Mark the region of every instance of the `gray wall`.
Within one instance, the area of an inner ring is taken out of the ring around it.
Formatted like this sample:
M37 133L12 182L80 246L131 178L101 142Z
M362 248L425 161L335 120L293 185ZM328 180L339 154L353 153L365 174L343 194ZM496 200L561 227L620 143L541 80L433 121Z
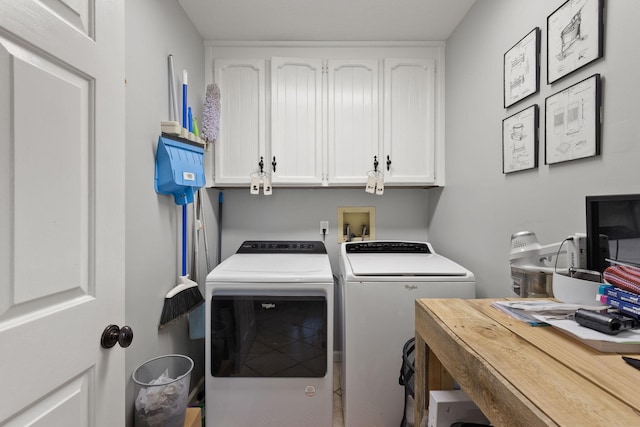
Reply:
M417 189L398 189L386 188L384 195L378 196L367 193L362 189L274 189L271 196L251 195L248 188L243 189L224 190L222 245L222 255L223 259L235 252L244 240L271 239L322 240L319 229L319 221L329 220L329 234L326 238L325 245L329 254L334 274L338 272L338 255L340 246L337 242L337 211L339 207L350 206L375 206L377 239L405 239L422 240L426 239L426 225L427 193L431 190ZM210 196L217 203L217 196ZM218 190L207 190L216 194Z
M181 269L179 246L180 238L181 211L170 196L156 194L154 187L155 154L161 120L168 120L168 81L167 58L170 53L174 55L176 73L182 83L182 69L189 70L189 102L196 116L200 116L204 93L204 53L203 42L176 0L138 0L126 2L126 145L126 322L134 329L133 345L126 350L126 371L128 388L126 397L128 425L132 425L134 393L131 372L140 364L151 358L172 353L188 354L196 363L192 377L192 386L203 376L204 364L203 340L189 341L186 318L158 331L158 325L166 292L176 285ZM212 241L215 241L215 222L212 216L208 225L212 224Z
M640 137L637 69L640 69L640 56L636 52L640 34L635 28L640 20L640 4L635 0L606 1L605 22L605 57L552 85L546 85L546 18L565 0L478 0L446 43L446 187L429 192L429 239L436 246L476 273L479 297L497 297L510 295L509 251L511 233L523 230L533 230L542 244L560 241L569 234L585 231L585 195L640 193ZM545 98L595 73L603 76L602 154L597 157L553 165L544 165L544 104ZM541 28L542 42L541 69L541 92L509 109L503 109L503 54L536 26ZM537 169L502 175L501 125L504 118L535 103L541 107L539 165Z

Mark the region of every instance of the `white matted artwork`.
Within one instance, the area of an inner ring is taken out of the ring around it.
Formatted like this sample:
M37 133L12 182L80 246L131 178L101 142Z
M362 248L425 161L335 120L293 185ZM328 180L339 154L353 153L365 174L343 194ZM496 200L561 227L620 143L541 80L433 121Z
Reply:
M537 26L504 54L503 70L504 82L504 107L506 108L538 92L539 88L539 63L540 41L540 30Z
M538 165L538 114L538 105L535 104L503 120L503 173L507 173L536 168Z
M603 0L568 0L563 4L547 18L547 83L550 84L603 56Z
M545 99L545 164L551 164L599 155L600 151L601 107L601 79L600 74L595 74Z

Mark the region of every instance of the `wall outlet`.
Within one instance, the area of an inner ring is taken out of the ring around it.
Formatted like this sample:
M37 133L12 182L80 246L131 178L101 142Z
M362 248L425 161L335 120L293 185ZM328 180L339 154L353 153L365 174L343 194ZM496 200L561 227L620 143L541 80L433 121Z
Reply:
M329 221L320 221L320 234L323 235L328 235L329 233Z

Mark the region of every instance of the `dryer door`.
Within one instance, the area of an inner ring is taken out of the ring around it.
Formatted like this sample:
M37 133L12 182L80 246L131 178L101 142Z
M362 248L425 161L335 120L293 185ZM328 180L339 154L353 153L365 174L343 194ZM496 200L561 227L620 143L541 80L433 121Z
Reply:
M282 296L262 295L263 291L253 292L244 290L236 295L213 295L211 302L211 375L219 377L324 377L327 372L327 296L305 295L288 295Z

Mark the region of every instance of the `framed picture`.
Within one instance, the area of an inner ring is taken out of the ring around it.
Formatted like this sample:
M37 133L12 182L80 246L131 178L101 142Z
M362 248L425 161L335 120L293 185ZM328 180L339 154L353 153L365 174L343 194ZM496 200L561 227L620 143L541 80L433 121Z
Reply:
M539 80L540 30L537 26L504 54L503 72L504 80L504 107L506 108L522 100L539 91Z
M564 77L603 56L603 0L568 0L563 4L547 18L547 83L550 84Z
M503 134L502 141L503 163L503 174L535 168L538 166L538 134L539 112L538 105L535 104L503 120Z
M599 155L600 151L600 140L601 122L600 118L601 98L601 79L600 74L595 74L545 99L545 164L551 164Z

